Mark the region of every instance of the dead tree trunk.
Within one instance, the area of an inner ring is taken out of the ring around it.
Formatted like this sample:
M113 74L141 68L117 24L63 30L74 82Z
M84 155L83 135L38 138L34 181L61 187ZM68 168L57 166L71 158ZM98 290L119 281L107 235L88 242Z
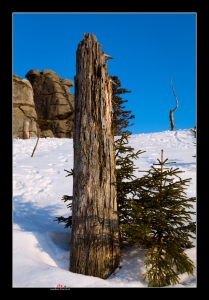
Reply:
M76 55L75 98L74 141L74 159L73 182L72 221L72 230L70 252L70 266L69 270L76 273L103 278L107 277L119 266L120 258L120 252L117 214L113 212L117 210L116 195L116 187L112 184L116 182L115 172L114 141L111 116L112 110L111 98L112 84L109 77L106 62L108 57L103 52L94 35L84 34L84 40L79 43Z
M173 115L174 111L178 108L178 101L175 90L174 91L174 87L172 83L172 78L171 80L171 84L174 95L176 102L176 107L172 110L170 110L169 116L171 127L171 131L174 131L175 127L174 126L174 119Z
M37 147L40 135L40 133L38 130L38 134L36 143L31 156L32 158L34 154Z
M25 120L24 120L23 125L23 139L29 139L30 138L29 131L29 121Z

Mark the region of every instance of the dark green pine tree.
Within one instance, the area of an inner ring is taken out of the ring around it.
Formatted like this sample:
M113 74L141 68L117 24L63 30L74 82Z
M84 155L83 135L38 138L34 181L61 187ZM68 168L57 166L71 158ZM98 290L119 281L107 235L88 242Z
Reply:
M196 238L196 222L193 222L191 215L197 214L190 209L194 209L192 202L196 202L196 197L187 198L185 190L192 178L186 179L181 179L178 174L184 172L179 170L179 168L165 168L168 159L163 160L163 149L162 151L161 160L157 159L159 163L153 165L146 175L142 176L139 182L137 193L138 198L128 202L127 208L130 220L129 223L121 224L122 229L133 243L145 246L145 265L148 271L144 274L144 279L148 279L148 286L156 287L160 287L179 283L179 279L178 274L187 273L193 275L194 269L194 264L184 252L185 248L190 248L194 246L191 240Z
M57 216L55 220L52 220L58 222L58 224L61 223L65 223L65 228L71 227L72 221L72 215L69 215L67 218L62 216L58 217ZM65 202L69 201L68 205L67 203L67 208L72 209L72 202L73 196L65 195L64 194L61 200ZM67 173L66 177L71 176L73 175L73 171L71 168L71 171L65 170L68 174Z
M130 213L128 209L128 203L130 199L134 199L138 186L138 179L134 173L138 169L135 165L133 160L138 159L139 155L147 151L138 150L137 152L134 152L134 148L128 145L129 143L129 138L131 133L125 131L119 139L115 140L114 146L115 150L116 168L116 177L117 199L117 211L119 218L119 224L126 224L130 222ZM121 249L126 242L127 244L127 239L126 232L122 230L121 226L120 235Z
M121 96L123 94L124 94L132 92L126 89L121 87L121 82L117 76L111 76L111 80L113 81L112 88L112 100L113 120L113 132L115 136L119 136L126 132L131 133L127 128L127 127L132 126L135 124L130 124L130 120L135 118L135 116L133 115L131 110L126 110L124 104L125 103L129 101L127 100L123 100Z

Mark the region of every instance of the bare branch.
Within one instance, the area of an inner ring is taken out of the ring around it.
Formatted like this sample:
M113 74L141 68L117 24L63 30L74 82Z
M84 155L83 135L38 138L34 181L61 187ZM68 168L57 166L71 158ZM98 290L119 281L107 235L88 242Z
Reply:
M178 107L178 99L176 93L174 89L174 87L172 83L172 77L170 81L171 81L171 84L174 95L176 102L176 106L172 111L174 112Z
M38 130L38 135L35 147L34 147L31 157L33 157L35 151L39 140L40 134Z
M174 111L178 108L178 99L176 93L174 89L174 87L172 83L172 77L170 81L174 95L176 102L176 107L172 110L170 110L169 118L170 118L171 128L172 132L174 129L174 119L173 115Z

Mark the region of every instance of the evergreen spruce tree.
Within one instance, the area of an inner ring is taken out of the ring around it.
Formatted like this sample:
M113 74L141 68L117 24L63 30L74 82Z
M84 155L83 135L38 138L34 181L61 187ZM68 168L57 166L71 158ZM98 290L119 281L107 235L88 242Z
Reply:
M121 88L121 82L117 76L111 76L111 79L113 83L112 86L112 99L113 119L113 130L115 137L117 134L117 136L121 135L126 132L131 133L130 131L126 129L128 126L132 126L135 124L130 124L130 120L135 118L135 116L131 114L133 112L130 110L125 110L125 106L123 104L129 101L127 100L123 100L120 95L132 92L124 88Z
M72 216L70 215L66 218L62 216L58 217L55 218L57 219L53 220L59 223L57 224L61 223L65 223L65 228L71 227L72 221ZM61 200L65 202L69 201L70 203L67 204L67 209L68 207L71 211L72 205L73 196L65 195L64 194ZM68 174L67 173L66 177L71 176L73 175L73 171L71 168L71 171L65 170Z
M136 195L139 197L129 201L126 208L129 212L130 223L121 224L122 229L132 242L145 247L145 264L147 271L144 275L144 279L148 279L148 286L159 287L179 283L178 274L187 273L193 275L194 269L194 265L184 252L185 248L190 248L194 246L190 239L195 239L196 227L196 223L192 221L191 215L196 213L190 210L193 208L192 202L196 202L196 197L187 198L185 190L192 178L186 179L181 179L178 174L184 172L179 170L179 168L165 168L168 159L163 160L163 149L161 159L157 159L159 163L153 165L146 175L142 176L139 182Z
M126 224L130 222L130 215L128 207L128 203L130 199L134 199L134 196L138 187L138 179L134 173L138 169L134 163L134 159L138 159L139 155L147 151L138 150L137 152L134 152L134 148L128 145L129 141L129 138L131 134L130 132L125 132L119 139L115 140L115 145L114 143L115 148L116 170L116 176L117 198L117 211L119 218L119 224ZM120 234L121 244L121 249L123 246L123 242L127 242L126 232L122 230L121 226Z

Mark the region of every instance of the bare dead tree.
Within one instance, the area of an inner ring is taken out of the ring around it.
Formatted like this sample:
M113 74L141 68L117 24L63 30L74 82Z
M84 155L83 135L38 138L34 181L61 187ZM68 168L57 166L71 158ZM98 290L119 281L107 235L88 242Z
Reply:
M39 131L38 130L38 134L36 143L31 156L32 158L34 154L37 147L40 135Z
M71 272L103 278L107 278L119 266L120 258L120 250L118 224L118 215L114 213L117 209L117 201L116 188L114 184L116 182L115 171L114 141L111 114L112 110L111 96L112 90L112 85L107 68L107 59L111 58L103 52L94 35L84 34L84 40L79 43L76 55L75 98L74 140L73 198L72 205L72 228L70 252L70 264L69 269Z
M170 110L169 116L171 128L171 131L174 131L175 127L174 126L174 119L173 115L174 111L178 108L178 99L176 95L176 93L174 89L174 87L172 83L172 79L171 77L170 81L174 95L174 97L176 101L176 107L172 110Z
M23 125L23 139L29 139L30 138L29 129L29 121L28 120L24 120Z

